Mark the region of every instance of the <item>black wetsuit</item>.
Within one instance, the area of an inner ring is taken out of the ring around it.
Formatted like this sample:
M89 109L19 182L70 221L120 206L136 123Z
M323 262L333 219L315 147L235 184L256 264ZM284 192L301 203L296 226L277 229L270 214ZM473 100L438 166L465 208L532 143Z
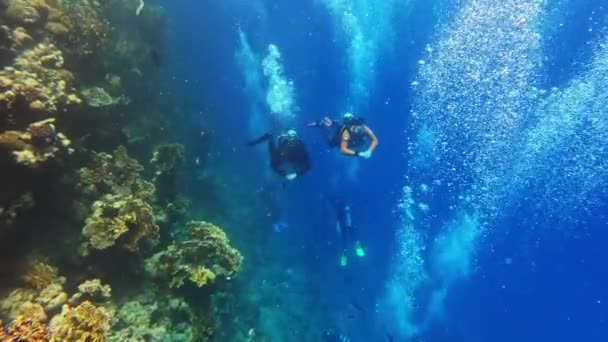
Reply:
M310 158L304 143L298 138L289 138L286 136L282 135L275 139L270 139L268 145L268 149L271 160L271 166L273 170L281 176L285 176L294 171L299 177L310 169Z
M266 140L268 141L268 151L270 158L271 168L278 174L284 177L293 172L300 176L307 172L310 168L310 158L304 142L298 138L290 138L285 135L281 135L276 139L269 134L267 134L248 143L250 145L254 145Z

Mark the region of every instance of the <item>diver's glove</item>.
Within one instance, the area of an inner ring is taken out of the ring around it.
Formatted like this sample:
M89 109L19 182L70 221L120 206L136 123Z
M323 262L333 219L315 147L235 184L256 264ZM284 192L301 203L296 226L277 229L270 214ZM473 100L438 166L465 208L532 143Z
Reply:
M289 173L291 174L287 174L285 177L286 179L292 181L290 180L294 180L297 176L297 174L295 173Z
M371 158L372 154L373 153L369 150L363 152L359 152L358 151L357 156L362 158L367 159Z

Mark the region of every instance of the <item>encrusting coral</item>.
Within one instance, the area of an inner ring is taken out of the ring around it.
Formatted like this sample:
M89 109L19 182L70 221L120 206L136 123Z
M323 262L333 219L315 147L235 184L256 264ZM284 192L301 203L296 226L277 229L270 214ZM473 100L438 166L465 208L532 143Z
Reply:
M50 326L55 341L86 342L101 342L106 341L111 325L113 314L109 311L102 307L97 307L90 302L86 301L76 307L72 308L64 304L61 314L56 316L51 321Z
M237 250L230 246L230 242L224 231L215 225L204 222L193 221L188 224L188 235L186 240L172 244L165 250L154 255L146 262L146 270L154 276L170 277L170 287L182 287L186 279L198 287L202 287L215 281L218 276L229 278L235 275L240 269L243 257Z
M72 73L62 68L64 64L63 54L55 45L47 43L39 43L34 47L25 51L15 59L14 63L0 71L0 104L9 109L22 107L37 113L54 113L70 105L77 105L82 102L72 87L74 77ZM9 112L15 120L20 119L13 116L17 113Z

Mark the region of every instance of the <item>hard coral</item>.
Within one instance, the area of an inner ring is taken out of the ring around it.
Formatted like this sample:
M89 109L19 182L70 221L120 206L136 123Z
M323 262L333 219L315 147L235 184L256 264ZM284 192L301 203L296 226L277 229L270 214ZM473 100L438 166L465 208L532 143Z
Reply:
M85 193L91 195L100 195L109 193L116 194L131 194L138 186L139 178L143 168L136 159L130 158L125 147L120 145L112 155L105 153L94 153L91 167L83 168L79 170L79 188Z
M138 251L141 240L156 240L158 237L159 229L155 222L152 207L141 199L136 198L132 195L106 195L101 200L94 203L93 208L93 214L86 220L86 224L83 229L83 233L89 240L92 247L96 249L106 249L118 243L128 251Z
M68 71L62 69L64 61L62 53L53 44L40 43L34 47L22 53L15 61L12 66L5 67L0 73L0 90L3 94L0 98L0 103L9 109L23 104L31 110L46 113L53 113L66 106L78 104L82 102L71 87L70 81L74 77L69 75Z
M54 283L61 283L62 281L58 274L58 272L56 268L50 265L40 261L35 261L28 264L21 278L25 284L32 288L39 290L43 289L48 286Z
M35 24L41 21L48 12L49 9L47 4L42 0L5 0L4 2L6 6L5 17L10 21L18 24L29 25Z
M78 286L78 292L69 299L69 305L74 306L85 300L100 301L105 301L110 299L111 295L111 286L102 284L100 279L91 279L93 280L88 280Z
M70 342L101 342L106 341L112 319L112 314L102 307L96 307L91 303L86 301L74 308L64 305L61 314L53 318L50 325L55 341Z
M223 230L209 223L193 221L188 224L189 233L186 240L172 244L164 251L158 253L147 261L146 270L153 275L170 277L170 286L175 287L182 287L186 279L198 287L202 287L215 281L217 276L230 277L236 274L240 269L243 258L239 252L230 246L228 237Z
M111 27L102 12L101 5L96 1L47 0L54 10L49 17L49 22L46 27L59 38L65 39L68 51L74 55L81 56L87 56L96 52L102 45Z
M26 132L12 131L6 131L0 134L0 149L6 149L12 152L16 162L30 167L36 167L43 163L56 157L59 151L63 151L70 154L73 150L69 147L71 143L63 134L57 132L54 123L56 119L48 119L42 121L30 124Z
M0 341L23 342L46 342L51 341L51 334L49 329L46 325L35 319L25 316L20 316L5 328L5 332L0 331ZM0 328L2 326L0 320Z

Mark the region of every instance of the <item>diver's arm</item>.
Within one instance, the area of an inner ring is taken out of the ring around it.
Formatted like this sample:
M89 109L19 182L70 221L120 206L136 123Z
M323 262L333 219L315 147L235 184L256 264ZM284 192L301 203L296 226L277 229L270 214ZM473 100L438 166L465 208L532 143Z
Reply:
M349 134L346 130L342 133L342 137L340 145L340 150L342 154L350 156L357 156L357 152L353 150L348 147L348 142L350 138Z
M378 144L378 139L369 127L365 125L363 125L364 130L366 134L367 134L371 141L370 146L368 149L368 151L374 151Z

